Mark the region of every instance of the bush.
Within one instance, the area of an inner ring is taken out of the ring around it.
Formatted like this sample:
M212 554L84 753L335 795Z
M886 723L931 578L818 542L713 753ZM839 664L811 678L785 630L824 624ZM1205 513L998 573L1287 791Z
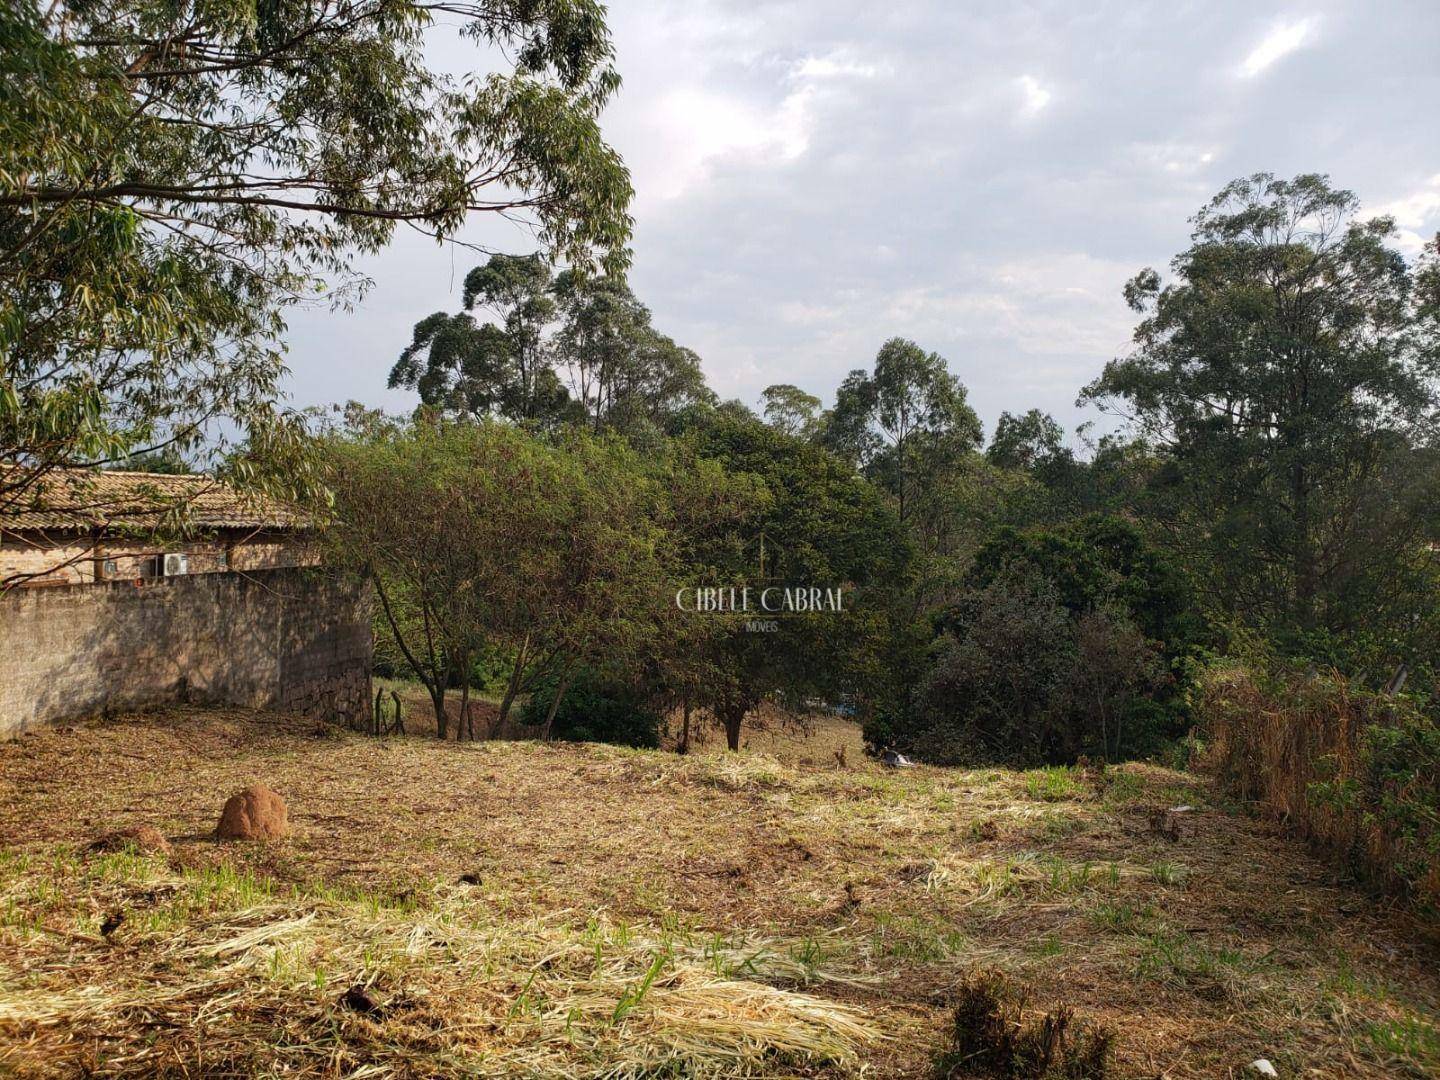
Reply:
M554 719L551 736L567 741L586 742L603 742L642 748L659 748L662 717L641 690L616 677L585 667L575 678L564 694ZM522 709L523 721L529 725L540 725L544 723L556 690L556 682L553 678L541 682Z
M934 660L919 683L907 718L891 727L890 734L905 751L937 764L973 764L1001 762L1023 765L1071 763L1082 754L1115 760L1152 746L1166 714L1150 697L1165 683L1158 650L1123 614L1107 608L1070 617L1050 584L1040 579L999 580L966 598L964 614L955 617L959 630L941 637Z
M1241 797L1254 802L1336 856L1354 873L1395 887L1428 904L1440 904L1440 727L1408 698L1359 690L1337 673L1320 674L1276 667L1236 665L1212 672L1205 682L1200 712L1207 747L1198 764L1214 773Z
M1148 547L1133 526L1110 519L1090 518L1058 530L1002 531L981 549L961 600L939 618L930 658L906 707L886 714L867 726L867 739L938 764L1006 763L1027 765L1071 763L1082 754L1113 761L1156 752L1188 727L1195 652L1202 624L1194 612L1185 578Z
M1041 584L997 582L964 598L963 611L951 614L964 630L944 635L937 644L934 659L917 686L909 713L892 724L891 734L900 749L939 765L1007 760L1034 764L1064 756L1065 734L1059 729L1054 702L1074 665L1075 649L1070 622L1051 591Z

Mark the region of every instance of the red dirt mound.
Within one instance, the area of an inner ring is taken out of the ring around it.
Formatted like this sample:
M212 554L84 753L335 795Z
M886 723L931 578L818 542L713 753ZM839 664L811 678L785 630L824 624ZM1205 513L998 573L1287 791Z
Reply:
M279 838L287 832L288 824L286 803L278 793L262 784L252 784L227 800L216 833L217 840L261 840Z

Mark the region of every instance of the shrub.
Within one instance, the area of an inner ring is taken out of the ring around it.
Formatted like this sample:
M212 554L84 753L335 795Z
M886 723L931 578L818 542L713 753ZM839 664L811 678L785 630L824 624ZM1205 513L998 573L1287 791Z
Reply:
M939 764L1007 763L1029 765L1073 762L1081 753L1111 761L1151 753L1187 728L1195 654L1202 629L1183 576L1148 547L1132 525L1106 518L1088 518L1057 530L1001 531L980 550L960 601L937 620L937 639L906 708L889 712L867 727L867 737L877 747L882 740L914 756Z
M954 764L1004 760L1037 764L1064 757L1068 740L1053 705L1074 664L1075 647L1068 617L1044 583L998 582L967 596L952 617L964 629L941 636L933 660L918 684L909 713L895 722L890 733L902 749L936 764Z
M1440 903L1440 727L1408 698L1359 690L1335 672L1320 674L1283 668L1233 666L1212 672L1205 682L1200 711L1206 746L1198 765L1216 773L1238 795L1255 803L1342 860L1352 872L1399 889L1430 905Z
M624 680L586 667L579 672L563 695L554 719L552 734L557 739L581 742L603 742L643 748L657 748L660 744L661 716L644 693ZM555 694L556 680L552 678L541 682L524 706L522 712L524 723L532 725L543 724Z

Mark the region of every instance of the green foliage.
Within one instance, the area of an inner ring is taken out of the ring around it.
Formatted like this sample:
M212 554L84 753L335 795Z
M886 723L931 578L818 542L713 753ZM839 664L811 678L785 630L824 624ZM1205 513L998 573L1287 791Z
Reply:
M562 701L554 713L552 735L562 740L588 742L602 742L642 748L659 747L662 718L647 694L622 676L587 666L576 675L566 689L561 690L560 681L553 676L540 681L522 710L525 724L544 725L558 690L562 693Z
M1176 554L1200 573L1208 595L1221 616L1277 634L1408 628L1416 561L1440 539L1440 464L1434 457L1440 364L1440 313L1433 304L1434 254L1413 268L1393 246L1396 225L1387 217L1360 219L1356 197L1311 174L1287 181L1261 174L1229 184L1195 219L1191 246L1173 261L1175 282L1164 285L1156 271L1145 269L1126 288L1127 301L1143 315L1131 356L1111 362L1083 396L1104 405L1118 400L1162 458L1147 503Z
M864 700L873 689L866 679L891 627L891 602L905 591L912 550L884 494L830 452L736 411L717 409L690 417L681 437L691 452L734 476L750 478L765 498L730 531L709 535L693 554L697 568L712 579L691 582L751 588L820 587L844 590L842 613L788 614L776 621L772 632L752 632L744 618L716 620L705 644L717 670L728 676L710 687L702 702L723 719L732 746L737 746L743 716L768 696L797 705L807 698Z
M298 421L277 409L284 309L308 298L347 303L363 285L350 259L382 248L401 221L450 238L473 212L528 216L547 249L579 266L600 258L617 273L627 261L629 174L600 136L597 114L619 84L602 6L594 0L520 0L450 5L445 19L485 50L491 73L461 82L426 66L424 41L435 17L431 6L394 0L330 4L62 0L0 7L0 248L0 452L0 508L25 498L52 466L109 463L150 449L212 447L235 481L292 497L314 492Z
M765 421L784 433L805 438L811 437L818 429L821 412L821 400L791 384L777 384L767 387L763 392Z
M1204 637L1204 625L1195 607L1191 582L1173 561L1145 539L1137 527L1119 518L1094 515L1054 528L1023 531L1003 528L976 553L970 579L971 586L983 588L1007 573L1032 571L1055 587L1059 602L1075 617L1111 604L1120 607L1148 637L1165 643L1167 658L1176 658Z
M714 404L714 396L705 383L698 355L653 328L651 314L619 276L598 278L567 271L557 277L554 292L563 320L553 342L556 361L567 371L574 397L593 431L618 431L635 442L656 444L674 416L686 409Z
M886 341L877 355L873 374L858 369L850 373L837 391L835 407L824 418L822 442L836 453L857 464L895 497L901 520L907 520L916 494L946 464L979 446L982 435L979 419L967 402L966 388L949 372L944 359L936 353L926 353L913 342L897 338Z
M398 653L429 689L440 715L446 687L473 678L474 660L499 653L513 658L501 712L539 676L568 670L594 656L627 657L661 632L668 612L661 487L645 475L635 455L622 444L571 433L556 443L501 423L452 423L423 416L409 425L381 424L333 433L324 443L327 480L335 491L335 521L328 534L332 562L355 570L373 581L383 616Z
M1039 467L1052 460L1062 457L1066 452L1063 445L1063 431L1053 417L1034 408L1018 417L1006 411L1001 413L994 437L986 452L987 458L999 467L1027 470Z
M1056 529L1002 530L977 553L961 599L937 620L938 639L906 705L867 724L867 740L940 763L1006 762L1032 764L1072 762L1082 753L1113 760L1155 751L1163 738L1179 735L1186 720L1193 669L1190 659L1201 631L1183 576L1144 541L1133 525L1093 516Z
M543 336L557 309L550 291L552 280L549 266L538 256L520 257L498 254L466 275L463 313L451 315L438 311L415 324L413 339L390 372L389 386L418 389L422 404L451 414L477 419L494 415L544 425L574 410L555 372ZM490 311L500 323L478 323L470 312L478 306Z

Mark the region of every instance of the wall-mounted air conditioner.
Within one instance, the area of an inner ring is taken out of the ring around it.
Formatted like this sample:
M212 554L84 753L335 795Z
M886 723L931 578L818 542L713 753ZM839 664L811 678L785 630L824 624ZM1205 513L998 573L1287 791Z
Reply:
M163 556L163 575L167 577L184 575L188 573L188 556L183 553L168 553Z

